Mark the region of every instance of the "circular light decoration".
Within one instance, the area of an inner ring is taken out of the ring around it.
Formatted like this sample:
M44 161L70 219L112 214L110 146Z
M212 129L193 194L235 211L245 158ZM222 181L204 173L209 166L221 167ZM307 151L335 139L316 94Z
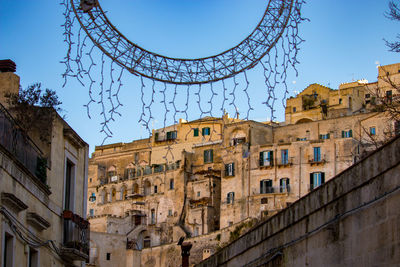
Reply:
M264 103L271 108L272 114L276 87L278 83L284 84L287 93L286 70L290 65L296 70L298 46L303 40L298 36L298 25L305 19L301 17L301 7L304 2L303 0L266 0L266 9L261 20L255 29L239 44L217 55L196 59L174 58L165 56L146 50L125 37L108 19L101 7L99 0L62 0L65 10L64 14L66 19L64 26L65 41L68 45L67 55L63 62L66 66L66 70L63 75L65 79L72 76L82 82L83 76L88 76L90 101L88 105L92 102L103 102L103 89L100 93L101 99L95 101L92 96L91 91L94 81L90 72L95 64L91 54L95 46L102 51L102 64L104 64L104 54L110 59L112 64L117 64L122 68L118 79L119 83L117 93L122 84L120 80L123 69L142 78L142 96L144 87L143 77L154 81L164 83L166 92L166 84L183 85L198 85L201 92L201 85L210 83L212 92L211 101L215 93L212 87L213 83L244 73L247 85L250 84L247 80L246 71L256 66L260 63L264 69L265 83L269 94L268 98ZM111 100L111 115L107 117L103 106L103 112L104 120L103 129L112 118L120 104L117 97L116 106ZM73 40L74 34L72 29L75 21L79 21L79 30L77 40ZM89 56L91 62L89 67L84 68L82 59L85 55ZM93 47L84 53L88 38L93 42ZM150 113L148 121L142 120L143 115L139 121L145 122L147 129L149 121L152 117ZM143 102L143 109L150 107ZM203 112L200 107L201 116L208 112ZM81 38L81 32L85 32L85 36ZM245 92L249 98L246 85ZM226 88L224 84L224 100ZM116 95L110 93L109 98ZM77 49L73 51L74 44ZM100 74L103 74L103 66ZM112 65L111 71L115 70ZM278 63L278 58L282 59ZM235 89L237 84L235 80Z

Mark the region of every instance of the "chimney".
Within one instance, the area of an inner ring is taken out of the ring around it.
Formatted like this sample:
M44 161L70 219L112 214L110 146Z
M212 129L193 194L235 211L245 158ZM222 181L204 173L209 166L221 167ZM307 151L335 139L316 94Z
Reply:
M16 65L12 60L8 59L6 60L0 60L0 103L4 105L7 109L8 108L7 97L6 99L5 95L10 93L13 94L18 94L19 92L20 77L14 73L16 70Z

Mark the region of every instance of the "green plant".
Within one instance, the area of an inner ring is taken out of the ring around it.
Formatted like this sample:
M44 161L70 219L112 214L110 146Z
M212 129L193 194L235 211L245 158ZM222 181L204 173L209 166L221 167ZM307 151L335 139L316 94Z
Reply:
M24 131L28 132L35 131L40 134L40 139L46 142L50 142L52 124L54 113L54 111L59 112L63 110L59 107L62 103L59 101L55 91L48 89L42 90L40 83L36 83L29 86L25 89L20 88L19 93L17 94L6 94L7 101L10 105L10 110L12 114Z

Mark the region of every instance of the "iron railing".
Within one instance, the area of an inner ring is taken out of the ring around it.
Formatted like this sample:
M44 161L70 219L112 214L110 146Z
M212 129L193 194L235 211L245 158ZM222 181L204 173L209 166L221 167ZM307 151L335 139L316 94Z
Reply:
M43 159L41 150L39 148L29 137L22 129L7 110L1 103L0 106L0 144L20 162L30 173L36 177L42 182L46 185L46 176L42 177L44 175L38 175L38 169L40 164L44 164L46 168L46 164Z

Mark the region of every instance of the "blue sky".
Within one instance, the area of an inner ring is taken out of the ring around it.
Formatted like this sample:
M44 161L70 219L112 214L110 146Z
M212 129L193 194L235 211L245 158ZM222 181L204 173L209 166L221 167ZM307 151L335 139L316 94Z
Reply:
M364 78L370 81L375 81L377 75L376 64L390 64L400 62L400 55L388 52L383 39L394 39L399 32L400 23L393 22L384 17L384 13L387 9L388 0L353 0L349 1L310 0L304 5L303 15L311 21L301 24L300 36L307 41L300 46L298 77L291 73L288 78L289 89L292 95L302 90L311 83L319 83L336 89L340 83ZM111 0L102 0L101 4L113 24L131 40L149 50L170 56L191 58L215 54L235 45L251 32L261 18L266 4L266 0ZM44 87L56 90L62 102L67 122L89 143L91 151L102 142L104 136L99 133L101 119L95 106L92 110L92 119L87 118L85 105L88 101L87 87L83 87L73 79L62 89L64 67L60 62L67 51L62 37L63 9L58 0L0 0L0 59L10 58L17 63L17 73L21 78L21 83L23 87L35 82L41 82ZM140 115L140 80L125 73L120 98L124 105L121 110L122 116L111 125L114 136L105 143L128 142L148 135L146 131L137 123ZM250 115L250 119L267 120L269 115L261 103L266 98L261 69L257 68L249 72L251 101L254 110ZM153 125L157 128L162 127L165 112L158 96L153 106L156 117ZM283 109L279 100L276 107L278 120L283 120ZM195 119L199 114L194 101L189 119ZM243 99L238 99L242 116L247 111ZM184 102L184 89L177 99L178 105ZM221 103L214 103L215 111L220 107ZM232 82L227 81L228 88L232 90ZM168 116L166 121L171 123L172 117ZM207 100L202 104L207 106Z

